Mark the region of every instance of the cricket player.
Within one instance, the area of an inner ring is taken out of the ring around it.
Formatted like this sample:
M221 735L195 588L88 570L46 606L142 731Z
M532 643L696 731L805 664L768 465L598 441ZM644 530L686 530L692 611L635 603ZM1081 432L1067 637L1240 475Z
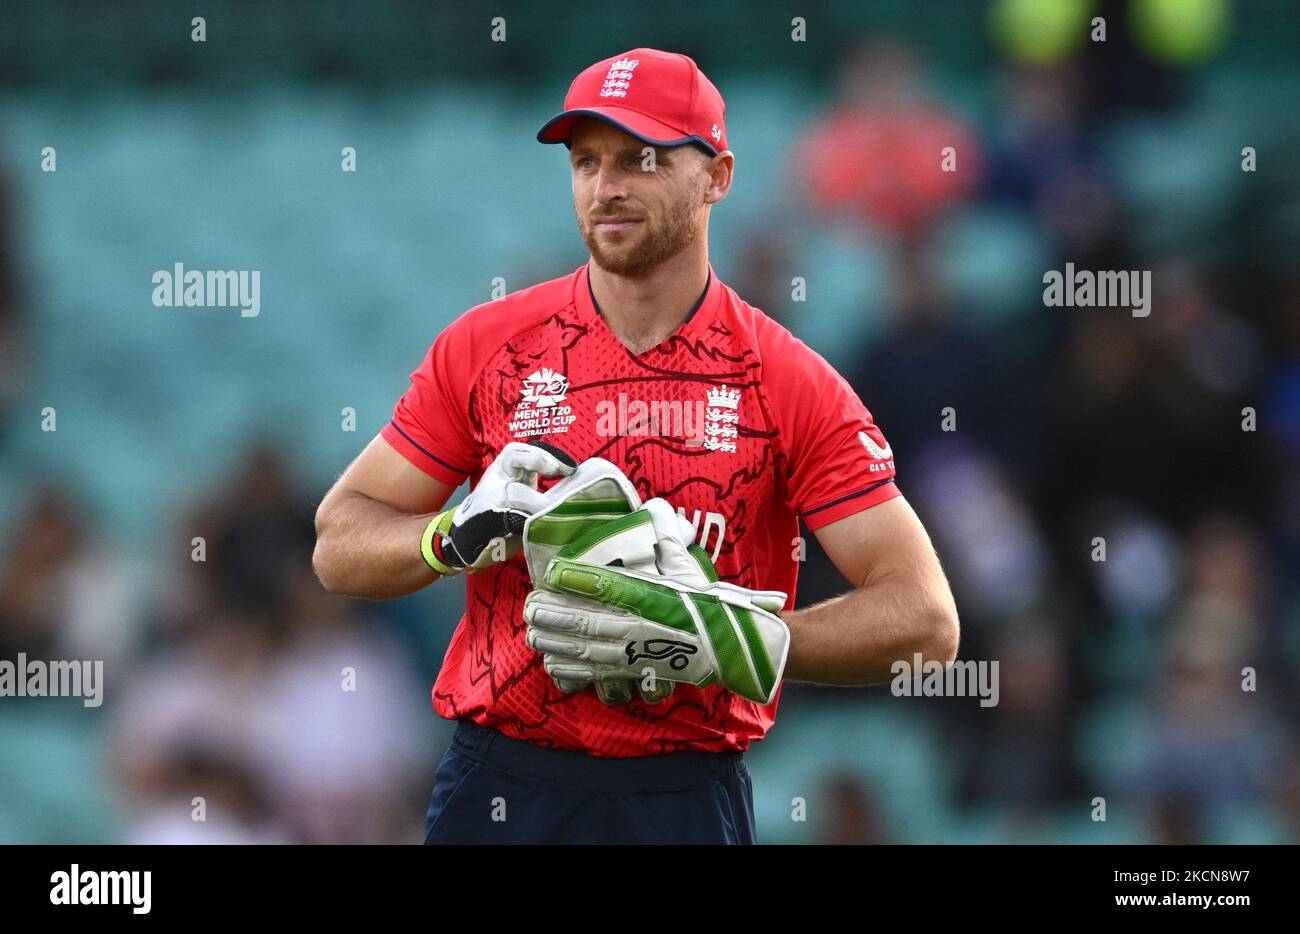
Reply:
M691 58L641 47L596 63L573 80L562 112L544 124L537 139L567 147L575 216L591 260L576 271L469 309L436 337L387 424L336 482L317 510L314 569L330 592L374 599L401 597L466 568L466 607L432 691L435 712L459 724L440 766L426 823L426 843L754 843L752 787L742 754L774 724L781 678L838 686L890 681L895 660L953 661L958 645L958 613L930 539L896 483L892 449L865 405L826 361L722 282L708 258L708 219L734 182L723 98ZM531 578L519 531L589 462L627 477L643 505L616 528L625 545L653 558L645 574L618 557L584 572L596 549L570 551L548 588ZM849 582L845 594L816 606L791 611L803 548L800 519ZM453 508L447 500L467 478L473 492ZM678 569L657 584L653 561Z

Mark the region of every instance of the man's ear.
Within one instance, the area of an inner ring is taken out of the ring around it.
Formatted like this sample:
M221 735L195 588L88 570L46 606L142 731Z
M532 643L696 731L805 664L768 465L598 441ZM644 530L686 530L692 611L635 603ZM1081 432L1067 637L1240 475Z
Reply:
M732 184L734 173L734 154L729 150L724 150L709 159L705 169L709 172L708 186L705 193L705 204L712 204L721 201L728 193Z

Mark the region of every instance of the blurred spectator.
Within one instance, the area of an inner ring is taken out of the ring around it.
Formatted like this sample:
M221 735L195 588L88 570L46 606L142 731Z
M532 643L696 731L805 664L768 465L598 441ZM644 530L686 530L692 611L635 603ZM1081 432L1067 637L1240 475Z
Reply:
M1030 614L1019 619L1002 634L992 655L999 663L999 703L973 724L973 734L964 737L971 751L962 785L965 799L978 804L996 804L1027 829L1050 816L1053 807L1061 805L1077 786L1071 726L1078 709L1072 709L1076 696L1071 689L1064 640L1059 626L1048 617Z
M309 523L310 511L289 488L274 451L263 448L252 453L231 484L200 511L212 536L208 562L188 562L169 610L184 617L163 626L160 635L172 642L139 671L122 703L116 707L114 763L127 784L130 835L155 842L287 841L321 843L414 842L433 758L416 727L422 714L433 717L398 645L377 626L356 617L357 602L325 593L311 570L309 540L294 523ZM195 821L191 814L193 797L204 797L212 824Z
M1071 62L1035 67L1008 67L1001 77L1001 90L1005 100L989 148L985 185L987 196L1036 215L1055 236L1058 248L1077 263L1090 268L1112 268L1106 256L1115 231L1115 195L1102 170L1096 135L1086 132L1084 100L1086 86L1081 71Z
M278 453L265 445L253 448L236 471L231 486L206 509L200 533L207 539L208 559L219 599L242 611L263 616L269 623L282 613L289 598L288 585L293 569L310 565L314 541L313 509L293 488Z
M1097 498L1087 508L1078 510L1076 564L1086 564L1096 578L1094 582L1106 611L1116 619L1136 618L1152 623L1175 596L1179 582L1180 542L1168 524L1144 511L1138 504L1122 499ZM1093 538L1100 538L1105 545L1104 560L1093 560Z
M1275 717L1259 692L1243 691L1243 662L1250 658L1248 646L1253 625L1242 604L1214 600L1207 595L1193 600L1175 620L1174 637L1166 659L1153 684L1155 727L1147 767L1150 793L1158 804L1174 801L1201 814L1211 815L1222 809L1257 800L1268 790L1268 778L1279 767L1282 735Z
M755 231L746 236L742 244L735 289L749 303L789 328L793 325L790 319L791 290L788 272L792 262L789 242L777 223L769 227Z
M926 96L917 60L909 48L893 41L862 44L844 59L839 80L840 100L803 134L793 163L800 181L807 186L813 209L823 215L847 214L869 224L907 237L921 232L945 208L974 187L982 169L976 139L964 122ZM956 152L956 171L944 171L941 163L946 146Z
M270 810L255 777L243 763L229 753L217 754L202 748L189 751L180 748L166 764L166 771L157 776L159 785L129 830L128 843L143 845L263 845L295 842L281 827L282 820Z
M6 534L7 543L0 551L10 557L0 568L0 658L13 659L21 651L30 658L103 660L110 679L118 674L117 665L135 646L141 583L134 567L99 543L92 514L63 490L48 485L37 490Z
M1232 319L1214 319L1192 306L1204 299L1197 290L1172 292L1172 273L1169 280L1153 277L1156 287L1155 310L1149 319L1132 318L1115 309L1077 310L1066 358L1055 375L1051 391L1051 437L1047 445L1053 456L1044 494L1050 503L1063 504L1111 494L1122 495L1140 502L1166 520L1182 525L1208 503L1253 507L1258 497L1255 461L1248 454L1252 436L1242 431L1238 392L1249 383L1256 353L1249 331ZM1224 482L1225 464L1233 464L1233 482ZM1251 470L1250 482L1239 483L1239 470ZM1214 361L1203 358L1200 349L1211 347ZM1180 320L1198 325L1190 329L1177 325Z
M834 773L827 776L816 799L825 804L824 817L818 828L817 842L821 844L838 845L883 844L890 843L880 818L880 805L875 793L865 781L853 773Z
M286 618L291 638L275 659L257 715L255 762L275 811L307 842L419 842L420 818L431 781L432 751L426 746L427 731L418 729L419 719L433 720L426 689L415 678L398 645L371 622L356 618L356 603L324 592L308 566L291 574L291 599Z
M189 799L203 793L199 787L178 785L178 781L198 774L185 763L220 761L243 771L254 755L258 717L265 704L266 685L272 674L274 651L267 633L252 619L213 608L203 629L182 643L156 656L136 674L124 695L114 706L114 734L110 745L113 764L126 783L128 828L176 826L175 808L184 808L188 820Z
M1010 456L1017 435L1036 432L1023 418L1018 424L1007 424L1013 376L993 334L976 328L951 302L927 244L915 241L900 248L894 267L894 292L887 333L873 343L846 374L885 430L892 446L908 461L924 457L932 447L945 447L955 436L997 447L1002 456Z
M1035 606L1045 598L1053 563L1028 504L999 460L972 444L953 438L948 452L930 451L918 458L913 470L916 496L939 521L932 522L935 540L967 624L1000 623Z

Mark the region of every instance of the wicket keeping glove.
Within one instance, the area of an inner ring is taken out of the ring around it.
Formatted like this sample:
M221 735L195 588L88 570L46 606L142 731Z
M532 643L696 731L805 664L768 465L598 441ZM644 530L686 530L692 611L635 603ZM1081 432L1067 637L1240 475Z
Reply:
M779 613L787 599L783 592L750 590L720 581L707 554L692 542L692 526L662 499L652 499L636 512L600 525L561 549L546 569L545 590L534 591L525 601L528 645L544 654L546 669L553 677L575 682L638 679L642 677L705 686L715 683L758 704L772 703L789 653L790 633Z
M572 474L576 468L575 459L557 447L541 441L533 443L513 442L506 445L471 492L457 507L443 511L429 522L422 537L421 550L426 563L443 576L457 574L466 569L477 571L513 557L522 547L521 537L527 517L551 502L537 490L539 478Z
M523 551L534 586L545 586L546 568L562 549L597 527L633 512L641 506L641 500L632 483L617 466L601 458L590 458L582 463L574 473L558 482L546 495L550 505L536 511L526 520L523 533ZM633 681L643 701L653 704L671 696L673 683L664 680L651 687L641 678L611 679L595 682L596 693L605 704L625 704L633 699ZM576 693L592 685L590 681L553 678L558 688L567 693Z

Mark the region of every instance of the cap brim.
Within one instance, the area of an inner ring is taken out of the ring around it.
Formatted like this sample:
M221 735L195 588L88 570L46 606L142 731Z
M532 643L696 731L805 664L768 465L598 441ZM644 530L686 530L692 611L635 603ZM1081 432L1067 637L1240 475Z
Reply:
M614 107L600 107L565 111L549 120L537 133L537 141L548 144L561 143L568 144L573 125L581 117L590 117L602 120L647 143L658 146L674 146L692 143L700 144L713 154L717 154L718 150L711 142L697 135L682 136L679 131L661 122L630 109Z

